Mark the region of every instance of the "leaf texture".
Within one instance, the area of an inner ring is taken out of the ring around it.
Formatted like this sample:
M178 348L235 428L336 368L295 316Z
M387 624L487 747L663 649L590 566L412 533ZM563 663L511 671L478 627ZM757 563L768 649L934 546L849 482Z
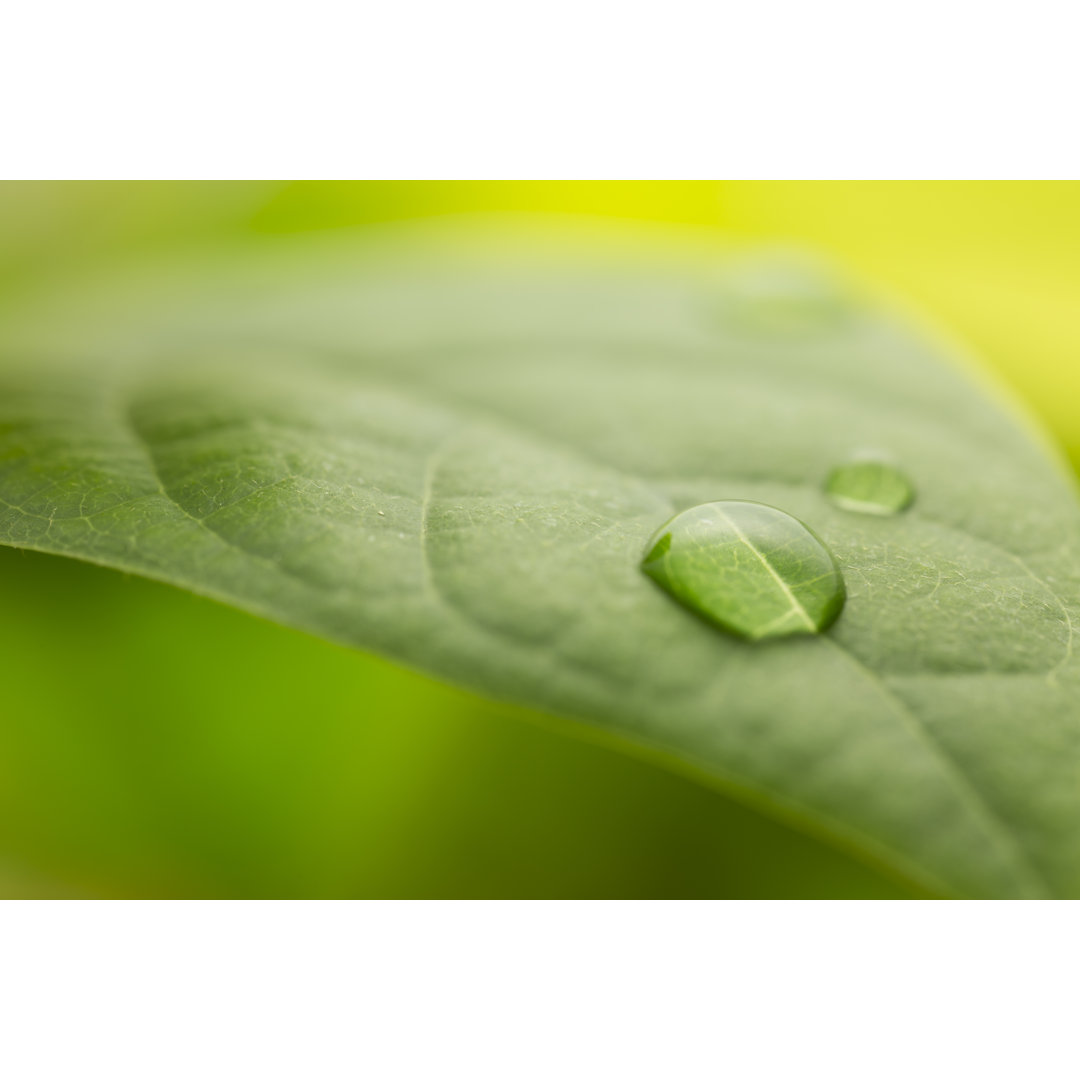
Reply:
M726 256L709 236L467 222L380 229L186 256L28 293L0 314L0 541L145 574L349 645L372 650L496 698L555 714L659 755L944 895L1021 898L1080 896L1080 677L1073 628L1080 624L1080 513L1071 481L1023 422L931 343L808 264L782 256ZM639 569L646 542L676 512L723 499L777 506L808 525L832 550L847 582L847 605L828 633L750 644L720 632L671 601ZM846 512L823 489L835 466L869 451L896 461L916 489L914 506L891 518Z

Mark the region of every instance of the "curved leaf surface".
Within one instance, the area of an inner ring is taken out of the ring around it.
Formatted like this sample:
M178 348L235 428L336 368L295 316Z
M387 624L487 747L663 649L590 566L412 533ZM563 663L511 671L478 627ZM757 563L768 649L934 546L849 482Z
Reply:
M664 756L860 851L945 896L1036 897L1080 896L1080 668L1072 632L1080 617L1080 515L1070 480L1018 420L929 344L809 266L783 258L720 258L711 239L661 240L647 233L548 237L489 238L478 224L371 230L330 240L277 240L224 255L187 257L22 298L4 314L0 371L0 542L69 555L161 579L347 644L373 650L498 698L572 719ZM826 541L844 571L848 603L827 634L749 644L719 632L667 598L638 568L647 539L678 510L719 499L764 502L791 513ZM829 500L822 485L835 466L868 451L895 460L915 485L915 505L892 518L847 512Z

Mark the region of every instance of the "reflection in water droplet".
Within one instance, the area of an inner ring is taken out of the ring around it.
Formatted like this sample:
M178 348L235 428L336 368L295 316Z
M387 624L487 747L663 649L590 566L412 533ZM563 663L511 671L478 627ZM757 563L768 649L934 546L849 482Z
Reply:
M641 569L682 604L715 625L749 640L821 632L838 617L846 597L842 574L832 554L820 538L790 514L763 504L740 501L724 501L700 505L675 516L659 529L649 542Z
M828 476L825 486L826 493L835 504L846 510L879 515L890 515L898 513L910 506L916 494L911 483L905 475L893 466L883 462L866 460L852 462L835 468Z

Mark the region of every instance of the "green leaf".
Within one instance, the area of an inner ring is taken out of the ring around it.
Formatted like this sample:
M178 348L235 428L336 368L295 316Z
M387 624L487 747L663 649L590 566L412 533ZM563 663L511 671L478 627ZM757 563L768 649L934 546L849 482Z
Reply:
M1080 896L1080 687L1071 627L1080 614L1080 514L1071 482L1020 422L928 344L807 265L785 259L721 260L709 237L674 240L594 229L552 238L550 226L493 238L477 224L379 230L181 257L20 298L5 311L0 399L0 541L140 572L344 643L370 649L503 700L545 710L654 753L948 896ZM778 506L811 528L836 556L848 588L847 606L827 633L751 644L721 633L664 595L639 569L647 540L677 511L723 499ZM892 518L851 512L830 502L823 485L834 467L868 453L895 462L916 489L912 508Z

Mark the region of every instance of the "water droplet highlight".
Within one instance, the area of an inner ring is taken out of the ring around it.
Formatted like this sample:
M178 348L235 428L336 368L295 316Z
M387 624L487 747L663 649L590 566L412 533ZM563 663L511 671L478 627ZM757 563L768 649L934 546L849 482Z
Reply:
M868 460L851 462L833 469L825 482L825 492L838 507L856 512L880 515L893 515L905 510L913 501L915 493L913 485L901 471L886 462Z
M847 597L841 571L827 545L805 525L785 512L764 504L742 501L723 501L699 505L672 518L651 537L640 568L680 603L708 621L736 635L751 640L822 632L836 620Z

